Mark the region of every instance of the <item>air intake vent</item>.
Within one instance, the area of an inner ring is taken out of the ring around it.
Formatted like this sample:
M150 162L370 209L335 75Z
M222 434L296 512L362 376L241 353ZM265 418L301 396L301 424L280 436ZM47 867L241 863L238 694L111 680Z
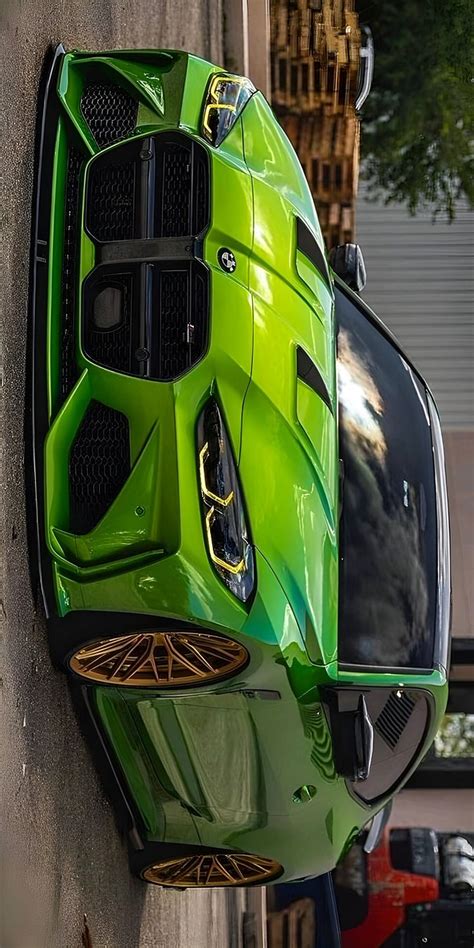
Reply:
M135 164L132 160L122 164L113 163L95 166L90 178L90 188L88 198L88 206L89 212L88 225L95 238L99 241L111 241L131 239L134 235L135 225Z
M175 238L201 235L208 225L210 216L209 197L209 166L207 153L204 148L187 136L177 133L163 133L144 139L134 139L117 149L98 157L91 165L87 188L86 217L87 229L94 240L101 242L157 237L164 238Z
M170 380L178 377L199 361L205 351L207 339L209 304L209 271L197 261L184 260L171 264L130 264L128 271L123 267L105 265L97 269L86 283L84 297L83 344L85 353L91 360L116 371L159 380ZM146 318L148 300L152 318Z
M86 229L96 245L96 266L85 280L83 298L83 348L89 359L111 369L154 380L173 380L197 364L206 351L209 323L209 269L198 259L202 251L202 239L210 220L210 170L207 150L188 136L178 132L164 132L144 138L133 138L116 148L97 156L91 164L86 184Z
M393 750L399 742L415 706L415 702L411 696L405 692L401 692L399 697L397 692L392 692L389 697L383 709L379 715L375 723L375 729L383 739L388 746Z
M162 235L168 237L177 237L189 235L192 229L189 221L191 186L191 154L189 148L176 143L170 143L163 152L162 189Z
M326 259L313 234L300 218L296 218L297 230L297 248L308 257L325 281L330 287L330 278Z
M160 299L160 317L159 366L158 376L165 380L177 377L198 360L202 354L205 344L207 316L207 272L195 267L193 274L188 270L171 269L162 271L159 287Z
M62 311L60 387L61 403L65 400L77 379L78 373L75 358L75 303L78 218L79 184L82 162L82 154L76 149L72 148L69 152L67 170L65 208L64 243L64 250L62 274Z
M100 147L104 147L132 133L137 123L138 102L119 87L111 84L99 83L87 85L83 92L80 105L82 114L88 125L93 136Z
M69 460L70 507L70 531L76 534L83 534L89 532L105 514L126 482L130 472L129 427L126 415L96 401L92 401L81 424L72 447Z

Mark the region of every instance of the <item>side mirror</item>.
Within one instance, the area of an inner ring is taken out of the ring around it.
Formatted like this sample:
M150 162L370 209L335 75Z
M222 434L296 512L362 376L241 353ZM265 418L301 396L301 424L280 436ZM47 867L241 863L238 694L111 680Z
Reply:
M329 261L332 268L337 275L352 289L359 292L363 289L366 283L366 270L363 255L360 246L357 244L347 243L331 249L329 256Z
M323 689L323 699L328 706L330 714L330 726L332 739L334 764L336 771L341 775L353 781L362 781L368 778L372 762L374 738L374 728L368 712L364 695L337 689ZM348 703L355 703L357 697L357 706L347 707Z
M368 96L372 85L374 66L374 45L372 33L368 26L364 25L361 28L361 38L360 59L355 106L356 112L360 111Z

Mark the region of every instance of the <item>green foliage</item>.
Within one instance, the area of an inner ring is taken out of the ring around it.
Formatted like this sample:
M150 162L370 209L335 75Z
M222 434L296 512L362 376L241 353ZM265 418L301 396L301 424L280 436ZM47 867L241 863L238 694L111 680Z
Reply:
M441 757L474 757L474 715L461 713L445 714L435 739L435 746L436 756Z
M444 211L450 220L454 219L456 198L466 196L472 208L474 201L472 134L473 126L473 91L472 79L473 45L473 8L471 0L378 0L359 4L360 21L370 24L374 36L375 66L372 90L363 110L362 149L364 176L370 183L376 197L382 196L386 202L404 202L413 215L420 206L431 206L434 215Z

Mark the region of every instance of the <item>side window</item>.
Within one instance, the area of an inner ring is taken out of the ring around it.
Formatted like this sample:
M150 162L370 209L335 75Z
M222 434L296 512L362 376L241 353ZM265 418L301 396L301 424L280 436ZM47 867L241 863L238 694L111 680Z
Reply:
M339 446L343 475L341 494L339 660L342 664L396 668L432 668L436 609L437 571L437 516L431 429L425 389L397 349L364 311L336 286L337 358L339 406Z

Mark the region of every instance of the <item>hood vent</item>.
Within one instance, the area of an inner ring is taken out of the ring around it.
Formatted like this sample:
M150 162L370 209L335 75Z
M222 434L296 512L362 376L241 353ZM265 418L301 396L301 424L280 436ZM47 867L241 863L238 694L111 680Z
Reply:
M332 407L330 397L324 381L316 365L302 347L297 346L297 374L298 378L311 388L322 400L332 413Z
M296 218L297 230L297 248L307 257L317 270L329 287L330 281L328 266L325 256L313 234L300 218Z

